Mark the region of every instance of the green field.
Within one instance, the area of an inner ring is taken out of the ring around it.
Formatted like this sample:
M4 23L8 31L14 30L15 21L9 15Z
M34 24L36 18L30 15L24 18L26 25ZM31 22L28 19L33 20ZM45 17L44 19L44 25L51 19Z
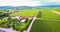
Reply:
M23 16L34 16L38 11L38 9L31 9L33 10L29 9L31 10L28 9L26 10L21 11L14 13L10 14L10 16L18 16L16 15Z
M36 21L34 22L30 32L60 32L60 21L56 21L48 20L42 20L36 19L38 20L34 20Z
M27 19L29 20L25 20L28 22L24 23L21 23L20 20L19 20L15 18L13 19L14 18L10 18L8 17L15 16L35 16L38 11L40 12L37 14L35 22L34 22L30 31L31 32L60 32L60 15L53 12L51 11L56 11L60 12L60 8L40 8L42 9L38 8L40 9L28 9L18 10L20 11L13 10L13 12L12 11L9 12L11 12L13 13L7 14L9 13L6 13L10 11L4 11L0 11L0 27L9 28L9 27L13 27L13 29L20 31L21 31L27 28L31 21L32 20ZM2 18L1 19L1 17L2 17Z
M60 8L51 8L54 10L60 12Z
M57 14L52 12L52 10L55 10L51 8L43 8L42 11L42 18L54 19L60 19L60 15Z
M56 8L42 8L42 12L41 10L37 16L37 18L41 18L48 19L60 19L60 15L52 12L52 10L57 9L56 12L58 9ZM60 11L60 10L59 10L59 11Z
M60 8L42 8L42 11L39 12L36 19L31 28L30 32L60 32L60 15L53 12L52 13L52 9L53 11L57 11L60 12Z
M36 17L38 18L42 18L42 11L39 11Z

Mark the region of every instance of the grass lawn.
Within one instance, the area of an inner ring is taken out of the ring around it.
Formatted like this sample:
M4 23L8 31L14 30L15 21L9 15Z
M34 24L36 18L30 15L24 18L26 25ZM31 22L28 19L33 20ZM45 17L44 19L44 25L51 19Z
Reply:
M31 10L32 9L28 10L29 9L18 12L11 14L10 15L10 16L14 16L18 15L23 16L34 16L37 12L39 10L35 9Z
M56 21L48 20L42 20L36 19L32 26L31 30L29 31L32 32L60 32L60 21Z

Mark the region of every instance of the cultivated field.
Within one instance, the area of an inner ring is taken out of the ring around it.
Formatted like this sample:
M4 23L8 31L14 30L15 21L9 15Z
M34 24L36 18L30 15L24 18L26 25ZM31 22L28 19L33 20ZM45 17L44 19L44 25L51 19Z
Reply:
M60 8L42 8L42 11L39 12L35 21L33 24L31 29L30 32L60 32L60 15L57 13L51 11L58 11L59 13L60 9Z
M42 20L36 19L32 27L30 32L60 32L60 21L56 21L50 20Z
M43 8L42 11L43 9L42 14L42 18L54 19L60 19L60 15L57 14L52 12L52 10L55 10L51 8ZM57 10L56 9L56 11L57 11Z
M58 13L57 14L51 11L55 11L55 10L58 11L58 9L57 8L42 8L42 11L39 12L39 14L37 15L37 18L44 18L44 19L60 19L60 15ZM56 9L54 10L54 9ZM59 11L60 11L60 10Z
M13 18L13 17L15 17L15 16L26 16L27 17L27 16L35 16L36 14L39 11L39 12L34 23L33 24L31 29L30 32L60 32L60 14L57 13L60 13L60 8L42 8L41 10L40 9L23 9L23 10L18 10L17 12L16 10L13 10L13 12L9 10L9 11L6 11L4 10L2 11L2 10L0 10L0 27L3 27L3 28L10 28L10 27L13 27L15 30L21 31L27 28L31 21L31 20L28 19L26 20L27 21L26 23L22 23L20 22L21 21L15 18ZM52 12L52 11L55 11L55 12ZM8 14L7 12L9 12ZM12 18L10 18L11 16ZM56 13L56 12L58 12ZM12 17L12 16L14 16ZM39 10L40 10L40 11Z
M31 9L33 10L29 9L31 10L28 9L26 10L20 11L9 15L12 16L18 16L16 15L23 16L35 16L35 14L39 11L36 9Z
M50 8L56 11L60 12L60 8Z

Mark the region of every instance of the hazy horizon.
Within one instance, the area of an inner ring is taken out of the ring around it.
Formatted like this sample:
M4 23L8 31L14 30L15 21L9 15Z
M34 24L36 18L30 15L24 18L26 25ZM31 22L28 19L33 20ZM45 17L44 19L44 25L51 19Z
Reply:
M0 0L0 6L38 6L49 5L60 5L60 0Z

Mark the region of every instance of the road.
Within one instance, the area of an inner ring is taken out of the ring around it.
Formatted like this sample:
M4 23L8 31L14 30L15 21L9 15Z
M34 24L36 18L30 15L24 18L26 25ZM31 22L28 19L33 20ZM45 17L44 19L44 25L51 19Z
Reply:
M30 30L35 20L37 15L38 15L39 11L38 11L35 16L34 19L33 19L28 27L28 29L23 31L24 32L30 32Z

